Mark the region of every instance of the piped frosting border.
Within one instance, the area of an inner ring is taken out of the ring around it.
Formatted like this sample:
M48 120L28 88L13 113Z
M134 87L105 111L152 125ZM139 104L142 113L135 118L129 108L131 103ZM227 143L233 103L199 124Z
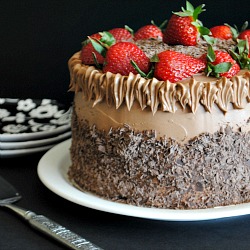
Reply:
M227 112L229 104L232 103L235 109L243 109L250 100L250 71L244 70L230 79L224 77L216 79L216 78L207 77L208 81L200 80L198 75L177 83L172 83L168 81L160 81L155 78L151 79L146 79L140 76L139 74L135 75L131 73L127 76L123 76L119 74L114 74L109 72L104 73L92 66L83 65L80 58L80 52L77 52L69 59L68 63L70 74L70 82L69 91L82 92L84 97L88 100L94 100L93 107L104 100L110 106L114 104L117 110L124 102L129 110L130 110L134 102L138 101L142 110L149 106L154 115L158 109L164 111L174 113L177 109L176 102L179 102L183 109L189 108L194 114L201 104L207 112L212 112L213 106L216 104L222 112Z

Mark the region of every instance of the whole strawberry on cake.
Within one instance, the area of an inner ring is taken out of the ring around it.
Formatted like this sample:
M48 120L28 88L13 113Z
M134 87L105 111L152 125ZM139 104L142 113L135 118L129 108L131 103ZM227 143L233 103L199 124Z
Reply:
M153 22L142 27L135 32L128 27L114 28L87 36L82 45L82 49L71 57L68 63L71 77L70 90L75 92L72 126L71 165L68 172L69 179L80 189L110 200L138 206L179 209L200 209L250 202L250 82L249 31L244 24L241 30L226 24L219 24L215 27L205 28L199 18L204 10L204 4L194 8L191 3L186 2L186 8L182 7L181 11L171 13L165 26L157 26Z

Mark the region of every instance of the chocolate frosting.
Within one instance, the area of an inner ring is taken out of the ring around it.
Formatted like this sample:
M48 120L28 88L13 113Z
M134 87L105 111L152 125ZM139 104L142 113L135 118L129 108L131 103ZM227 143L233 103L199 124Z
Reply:
M74 107L72 118L72 141L71 152L72 164L68 172L70 180L83 190L92 192L104 198L119 202L140 206L179 209L200 209L250 202L250 156L249 152L250 144L250 131L233 131L230 126L221 129L214 133L203 133L182 145L170 138L157 139L154 131L144 131L136 132L130 127L125 125L120 128L112 128L105 132L94 125L90 126L88 122L77 115Z
M125 103L129 111L134 102L138 102L142 110L149 106L154 115L160 109L169 112L174 113L177 108L176 102L179 102L183 109L189 107L194 114L200 104L206 111L211 112L215 103L222 112L227 112L229 103L232 103L235 109L239 109L244 108L247 103L250 102L250 72L247 70L242 70L236 75L230 79L224 77L218 78L207 77L201 74L195 75L182 81L175 83L168 81L160 81L155 78L151 79L142 78L139 74L135 75L131 73L127 76L123 76L119 74L115 74L108 72L106 74L92 66L88 66L81 63L80 56L80 52L76 52L70 59L68 63L71 77L70 82L70 91L78 92L82 92L83 96L87 100L94 100L93 107L104 100L108 106L115 105L116 109L120 107L122 103Z

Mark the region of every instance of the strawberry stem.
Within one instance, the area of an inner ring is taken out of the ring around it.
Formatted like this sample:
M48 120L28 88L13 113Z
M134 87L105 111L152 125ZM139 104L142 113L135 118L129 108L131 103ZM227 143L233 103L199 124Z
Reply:
M134 34L134 30L127 25L125 25L125 29L131 33L133 36Z
M242 26L240 32L242 32L247 29L248 25L248 21L245 21Z
M195 22L198 18L198 15L204 11L206 10L202 8L206 7L205 6L205 4L203 4L195 8L193 6L189 1L186 1L186 9L183 8L185 7L181 7L181 10L183 11L177 12L173 12L173 14L183 17L185 17L189 16L193 17L193 19Z
M146 77L148 75L144 73L138 66L135 62L136 61L131 60L130 62L132 65L136 70L142 77Z
M100 64L99 63L97 59L96 55L93 51L92 54L95 65L98 69L102 69L102 65Z
M156 25L154 21L152 20L151 19L151 24L156 26L157 27L162 31L164 30L166 25L168 21L167 19L163 21L160 25Z

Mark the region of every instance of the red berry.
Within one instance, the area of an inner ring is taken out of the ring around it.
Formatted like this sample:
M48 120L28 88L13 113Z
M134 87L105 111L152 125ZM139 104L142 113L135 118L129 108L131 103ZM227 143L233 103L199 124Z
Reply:
M119 42L125 41L129 41L133 39L133 36L132 35L127 29L123 28L115 28L108 31L108 32L112 34L114 37L116 41L116 43Z
M104 72L120 73L122 75L129 75L130 72L136 74L138 73L132 65L130 60L133 60L137 65L140 69L142 71L147 74L149 72L150 68L150 61L149 59L141 49L134 44L129 42L118 42L110 47L107 52L104 66L103 71Z
M157 79L165 81L168 80L173 83L182 80L200 72L204 69L206 65L205 65L204 61L201 60L188 55L183 54L179 52L166 50L158 54L159 61L155 65L155 70L154 75Z
M97 61L99 64L103 64L104 60L104 57L95 50L91 42L87 40L85 44L83 46L81 52L81 59L83 64L92 65L96 64L93 56L93 52L95 54ZM99 39L97 40L101 39L101 35L98 33L97 33L90 36L92 38Z
M163 37L163 42L173 45L179 45L177 44L188 46L192 46L196 45L200 34L206 35L210 32L207 28L203 27L202 23L198 20L198 16L201 12L206 11L202 8L206 5L203 4L195 8L191 4L190 2L186 1L186 10L182 6L182 11L178 12L172 12L174 13L171 17L164 32Z
M152 25L147 25L140 28L134 35L134 39L135 41L140 40L154 38L156 39L161 38L162 40L163 34L160 28L155 25L151 24Z
M219 26L215 26L211 28L210 29L211 32L213 37L225 40L231 39L233 37L230 27L229 27L225 25L221 25Z
M200 59L203 61L206 60L207 62L207 66L205 70L205 71L207 74L208 75L219 77L223 77L230 78L232 77L240 71L240 67L237 63L231 56L230 54L224 51L221 51L218 50L214 51L215 58L213 58L213 61L207 59L207 54L202 55ZM229 68L229 70L223 73L219 73L221 72L221 68L220 71L219 71L213 67L210 66L210 64L217 66L222 63L226 63L227 62L232 64L231 68Z
M247 40L250 45L250 29L248 29L243 31L239 34L238 38L240 39Z
M197 38L199 33L197 28L192 24L193 20L192 16L182 17L174 14L171 17L164 32L163 41L164 42L171 45L177 45L179 44L189 46L196 45L197 43Z
M224 73L220 73L221 78L223 76L229 78L230 78L236 74L240 71L240 67L232 57L227 52L221 51L215 51L215 55L216 57L214 62L212 62L213 65L217 65L217 64L225 62L229 62L232 63L232 67L228 71Z

